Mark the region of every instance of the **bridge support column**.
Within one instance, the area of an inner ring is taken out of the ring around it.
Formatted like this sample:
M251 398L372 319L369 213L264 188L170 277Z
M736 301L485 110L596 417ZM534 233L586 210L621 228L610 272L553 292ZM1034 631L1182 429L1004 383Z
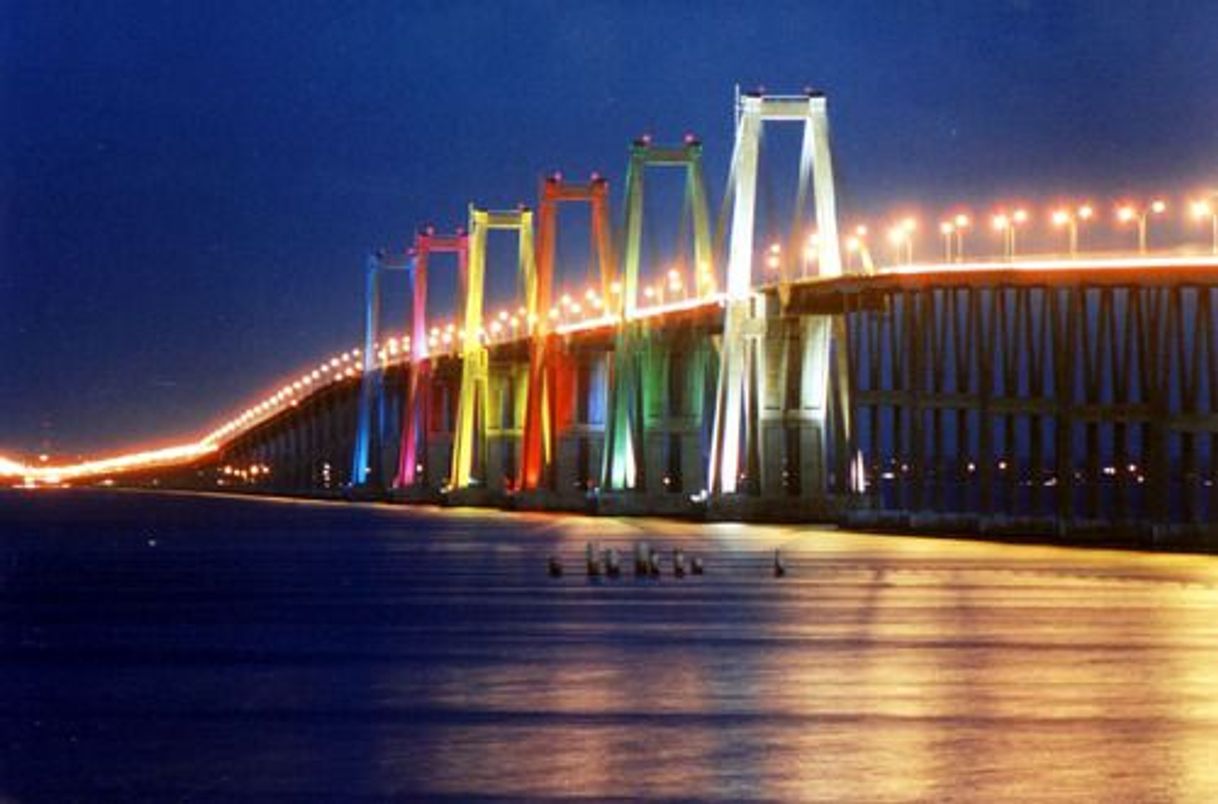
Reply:
M680 147L659 147L644 138L635 141L631 149L626 188L625 244L623 253L622 316L615 347L600 492L601 504L613 508L653 510L657 504L671 505L663 491L666 476L671 488L674 475L682 474L680 467L669 467L668 456L673 453L672 438L680 439L666 420L667 400L668 353L663 341L666 335L652 329L657 325L639 319L638 296L644 204L644 179L646 168L666 166L685 169L685 205L693 225L693 252L697 294L706 296L716 291L706 196L701 171L702 145L696 138L688 137ZM651 494L649 501L626 500L628 494Z
M452 467L449 482L449 499L455 502L468 497L467 491L486 490L491 486L490 472L498 470L488 463L488 430L490 414L489 359L485 343L486 333L482 326L485 279L487 236L489 231L497 229L516 231L518 241L518 275L525 292L528 320L536 320L536 273L533 252L533 212L526 208L510 211L487 211L470 206L470 256L467 286L465 290L464 340L462 346L462 379L454 438ZM495 480L495 489L502 489L502 484ZM477 494L468 501L479 499Z
M732 171L734 200L727 281L727 306L711 456L709 491L724 498L713 502L730 515L736 509L759 507L738 496L780 500L794 470L801 476L800 491L826 500L828 491L824 461L826 397L830 374L830 338L835 328L827 316L801 324L795 339L802 354L792 355L790 325L781 322L788 295L786 279L790 272L790 254L782 264L782 282L774 309L765 310L752 291L757 170L762 124L769 121L800 121L805 126L791 243L795 254L802 254L804 208L810 187L814 196L819 249L819 276L827 279L842 275L825 99L820 95L785 97L746 95L738 99L738 122ZM787 435L786 419L792 415L783 400L789 397L785 382L788 377L798 377L799 404L794 431ZM808 459L791 457L797 452L810 452ZM771 388L781 378L782 386Z

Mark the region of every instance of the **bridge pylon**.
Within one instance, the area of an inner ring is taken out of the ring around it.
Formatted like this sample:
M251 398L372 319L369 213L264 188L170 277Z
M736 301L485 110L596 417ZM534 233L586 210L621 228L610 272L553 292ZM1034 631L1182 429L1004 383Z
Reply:
M618 331L610 382L610 394L601 483L602 490L613 491L645 489L644 424L645 398L644 355L648 346L647 324L637 319L644 202L644 176L648 167L677 167L685 170L685 204L692 222L693 234L695 285L698 295L711 295L716 288L708 205L701 162L702 144L690 135L680 146L656 146L646 137L635 140L631 147L626 186L620 313L621 321Z
M530 358L520 472L517 481L518 490L554 489L558 412L573 401L559 398L563 388L571 385L558 382L561 345L548 317L555 266L558 228L558 208L561 203L587 203L590 209L593 256L599 268L602 300L610 300L615 269L612 252L607 180L595 174L585 185L566 182L557 174L544 178L540 188L537 238L536 317L531 320Z
M431 408L432 378L432 361L429 352L426 307L431 256L438 254L455 254L457 261L458 287L466 287L469 261L469 238L464 229L459 228L451 235L439 235L429 226L416 234L411 254L411 292L412 302L410 336L410 369L402 416L401 439L397 473L393 484L395 488L408 488L427 483L428 419Z
M453 491L488 486L487 433L490 412L489 385L489 357L483 327L485 280L488 233L493 230L515 231L518 236L518 280L524 291L527 322L539 320L537 274L534 254L533 211L525 207L504 211L485 210L471 204L469 219L470 244L467 282L464 290L465 304L461 350L463 361L449 485Z
M804 127L791 243L799 242L809 188L814 198L819 247L819 277L832 278L842 274L826 104L825 96L815 93L793 96L753 94L738 95L736 108L737 124L728 195L733 201L727 273L726 313L709 472L709 491L714 494L760 493L770 485L762 473L777 471L765 457L762 419L767 405L765 340L768 332L764 297L753 292L752 280L759 150L763 125L768 122L800 122ZM821 315L801 320L800 344L801 417L825 425L832 321ZM783 265L782 286L789 280L789 259ZM823 452L823 438L817 447Z
M385 410L383 370L377 355L380 324L380 285L382 273L389 270L400 270L406 266L406 261L379 252L368 255L365 261L365 309L361 383L358 401L357 425L350 478L351 487L358 488L381 484L381 465L380 456L384 440L386 414Z

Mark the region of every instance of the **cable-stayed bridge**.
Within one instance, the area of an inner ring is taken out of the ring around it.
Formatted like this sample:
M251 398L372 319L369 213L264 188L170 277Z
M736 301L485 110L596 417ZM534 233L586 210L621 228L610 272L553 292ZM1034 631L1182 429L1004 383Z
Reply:
M1052 222L1068 236L1068 254L1021 258L1016 245L1029 216L1020 208L989 220L1003 251L991 261L966 258L964 232L976 223L961 213L942 221L942 261L914 263L912 220L885 231L892 260L872 251L863 230L840 233L826 101L811 92L795 96L748 94L737 97L735 147L719 226L711 217L697 138L666 146L642 137L631 145L621 226L611 225L607 180L571 182L556 174L543 180L537 206L495 211L471 205L466 225L442 233L423 228L407 252L371 254L364 267L367 306L364 344L312 368L200 439L177 447L72 465L0 463L0 473L31 483L119 482L551 509L820 521L1046 535L1120 532L1151 540L1214 532L1218 501L1218 198L1196 200L1195 218L1214 227L1214 252L1149 250L1147 233L1163 204L1121 207L1119 219L1138 234L1136 253L1079 253L1079 231L1095 214L1089 205L1056 210ZM758 242L759 158L764 129L785 123L802 127L791 223L771 242ZM659 168L682 173L686 259L658 277L643 255L646 177ZM594 283L577 294L557 292L559 208L586 207ZM432 320L427 283L436 270L455 271L460 308L451 321ZM412 291L407 326L385 326L381 285L389 274L404 274ZM488 310L487 275L513 271L518 305ZM487 243L493 231L515 238L513 265L498 265Z

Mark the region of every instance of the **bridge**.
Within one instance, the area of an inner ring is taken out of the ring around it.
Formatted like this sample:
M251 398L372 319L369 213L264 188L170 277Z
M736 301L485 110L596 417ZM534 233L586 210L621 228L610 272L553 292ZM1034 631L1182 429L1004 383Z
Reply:
M1148 231L1163 202L1121 207L1117 218L1137 233L1137 253L1079 253L1079 229L1096 214L1089 204L1056 210L1051 221L1068 238L1068 254L1020 257L1016 240L1029 215L1022 208L992 216L1003 253L988 260L966 258L964 231L975 223L961 212L942 221L943 260L913 262L914 221L900 221L886 232L893 258L872 253L862 226L840 236L826 102L819 93L779 96L756 93L737 97L735 145L720 226L712 222L697 138L665 146L640 137L630 148L622 225L611 226L608 181L571 182L556 174L542 181L537 206L495 211L471 205L466 226L443 233L425 227L406 252L370 254L364 266L366 309L363 344L317 364L197 440L177 446L73 464L0 461L0 474L28 484L116 483L594 512L842 522L855 525L1061 537L1124 535L1148 543L1213 536L1218 518L1218 197L1194 201L1194 218L1213 227L1212 249L1149 250ZM647 283L642 246L646 176L662 168L682 174L689 270L672 269ZM791 225L772 243L755 242L762 130L783 123L803 128ZM560 206L587 207L595 282L578 293L555 292ZM498 268L487 246L492 231L514 237L518 305L486 310L486 277ZM442 254L455 271L462 308L452 321L431 321L427 286ZM389 274L403 275L411 287L409 325L393 333L383 326L382 283Z

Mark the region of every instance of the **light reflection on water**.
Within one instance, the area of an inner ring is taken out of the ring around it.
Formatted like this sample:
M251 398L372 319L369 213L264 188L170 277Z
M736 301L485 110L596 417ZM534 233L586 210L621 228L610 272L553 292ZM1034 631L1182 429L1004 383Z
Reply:
M101 791L159 796L254 794L493 796L536 798L566 795L806 800L1028 799L1217 800L1218 775L1218 559L859 535L820 529L432 511L124 495L27 498L0 495L6 664L0 669L9 760L0 765L0 793L22 798ZM582 574L583 544L592 537L627 554L638 537L665 549L678 544L708 560L705 578L589 582ZM790 576L776 581L768 571L774 546L787 556ZM544 575L549 553L562 555L568 574L558 581Z

